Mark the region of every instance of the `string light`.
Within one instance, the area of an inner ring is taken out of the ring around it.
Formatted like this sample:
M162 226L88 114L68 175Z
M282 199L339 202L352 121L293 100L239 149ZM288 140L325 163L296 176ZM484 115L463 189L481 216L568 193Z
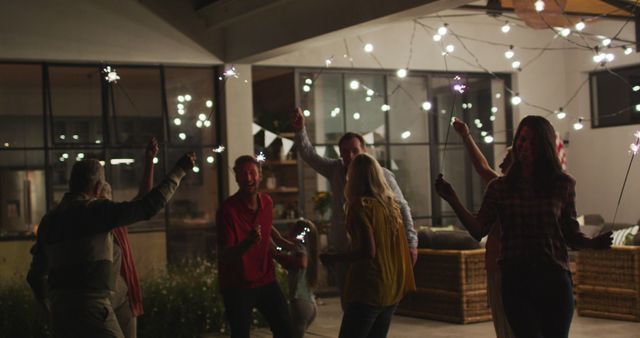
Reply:
M538 12L542 12L544 10L545 6L545 5L544 1L540 0L537 0L534 4L535 10Z
M311 112L307 109L306 108L303 112L303 114L305 117L309 117L311 114Z
M521 65L521 62L519 61L513 61L511 65L513 69L519 69Z
M366 102L370 102L372 100L371 96L367 96L365 99Z
M198 115L199 120L201 121L205 121L207 118L208 117L204 114L202 113Z
M577 23L576 22L575 28L577 31L581 31L584 30L585 26L586 26L583 20L582 20Z
M203 126L203 122L201 120L197 120L199 121L196 121L196 127L198 128L202 128Z
M219 145L219 146L211 150L216 153L221 153L225 151L225 147L221 145Z
M180 118L175 118L173 121L176 126L180 126L182 122Z
M333 109L330 114L331 117L334 118L340 113L340 108L337 107Z
M504 53L505 58L509 59L513 58L514 54L515 54L513 50L513 45L511 45L508 50Z
M353 115L353 119L355 120L359 120L360 118L360 114L359 112L355 112Z
M312 88L308 85L304 85L303 87L303 91L305 92L309 92L311 89Z
M181 133L178 134L178 136L181 140L185 140L186 138L186 134L181 132Z
M214 157L212 156L208 156L206 160L208 163L213 163L214 161Z
M211 126L211 121L207 120L206 119L203 123L206 128L207 126L207 128Z
M566 37L567 37L571 34L571 30L568 28L561 28L559 32L561 36Z
M200 169L198 166L194 166L192 169L193 172L195 173L199 173Z
M213 105L213 101L211 100L207 100L205 103L205 104L207 108L211 108Z
M623 46L624 53L625 55L629 55L633 52L633 48L629 46L625 46L624 48Z
M602 45L606 47L607 47L611 44L612 40L610 38L606 38L602 40Z
M183 115L185 114L185 110L184 109L180 109L180 107L177 112L179 115Z
M238 74L234 65L230 65L226 67L224 72L223 74L225 78L231 77L238 78Z
M153 159L153 163L156 164L158 164L159 160L158 157L154 157Z
M184 109L184 104L180 103L176 105L177 109L182 110Z
M488 135L484 137L484 142L488 144L492 143L494 140L493 136L489 135Z
M331 56L330 58L325 59L325 65L327 68L333 63L334 57L335 56Z
M187 94L184 96L185 101L190 102L192 99L191 95Z
M447 24L446 23L439 27L437 31L438 35L443 36L447 34L448 30L447 26L449 25Z
M397 70L396 75L400 78L405 78L407 75L407 70L404 68L402 68Z
M58 137L62 140L65 140L66 136L65 135L61 135Z
M511 99L511 104L515 106L519 105L522 101L522 100L518 93L516 93Z
M636 92L640 90L640 85L636 85L632 87L632 89L635 93Z
M179 95L177 98L177 99L179 102L183 102L185 101L185 97L183 95Z
M442 35L436 34L434 35L433 36L433 40L434 42L438 42L441 41L442 37Z
M508 21L501 27L501 31L506 34L507 33L509 32L511 28L509 23Z
M305 84L310 85L314 84L313 83L312 79L307 78L305 81Z
M350 83L350 87L352 90L356 90L359 89L360 85L359 81L355 80L352 80Z
M432 106L432 103L428 101L424 101L421 106L424 111L428 111L431 110Z
M372 44L370 43L366 43L364 47L364 51L367 53L369 53L373 52L374 48Z
M367 94L368 96L372 96L376 93L371 89L367 89L366 95Z
M573 127L575 131L580 130L584 127L582 123L583 119L584 118L580 117L577 122L573 124Z
M381 110L385 112L389 111L391 109L390 105L386 104L384 104L381 106Z
M408 130L404 131L401 135L402 140L403 139L407 139L411 136L411 132Z
M560 120L565 118L566 117L566 113L564 112L562 107L560 107L555 113L557 118L560 119Z
M448 52L446 53L451 53L455 50L455 46L451 44L450 44L448 45L447 45L445 49Z

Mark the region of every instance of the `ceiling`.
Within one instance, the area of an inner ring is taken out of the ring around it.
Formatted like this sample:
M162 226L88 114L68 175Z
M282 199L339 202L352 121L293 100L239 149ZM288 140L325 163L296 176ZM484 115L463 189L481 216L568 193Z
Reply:
M566 4L564 10L565 14L574 15L595 16L628 17L632 17L634 9L640 2L637 0L563 0ZM529 2L533 4L536 0L486 0L484 1L476 1L471 4L463 7L472 8L477 8L481 7L490 8L496 6L499 2L502 9L513 12L514 6L514 2ZM564 2L560 0L547 0L548 2Z

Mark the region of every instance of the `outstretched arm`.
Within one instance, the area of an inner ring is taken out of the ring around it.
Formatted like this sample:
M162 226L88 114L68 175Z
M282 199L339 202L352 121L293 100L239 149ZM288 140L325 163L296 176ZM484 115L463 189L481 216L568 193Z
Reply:
M444 200L448 202L464 226L475 239L479 241L490 231L490 226L486 226L483 224L492 224L496 217L495 210L488 199L486 195L478 217L472 215L460 201L456 193L450 184L443 178L441 173L434 184L437 192Z
M301 108L297 107L294 112L292 123L292 127L295 133L295 145L304 161L310 165L316 172L328 178L332 173L332 169L336 166L336 162L340 160L326 158L318 155L315 149L311 143L307 134Z
M144 158L144 170L142 180L141 180L138 193L134 199L138 199L142 196L147 193L151 190L153 186L154 174L154 166L153 161L157 154L159 149L158 146L158 142L156 138L152 137L148 143L145 151Z
M454 129L461 137L466 149L470 156L475 170L481 176L485 183L489 182L493 179L499 176L498 173L491 168L487 160L471 136L468 126L462 121L456 117L453 122Z

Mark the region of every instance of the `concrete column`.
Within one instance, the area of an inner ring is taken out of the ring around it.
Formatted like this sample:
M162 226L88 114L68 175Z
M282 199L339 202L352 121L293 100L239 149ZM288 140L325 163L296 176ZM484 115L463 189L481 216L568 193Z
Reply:
M225 142L228 174L227 185L229 196L237 191L237 186L232 169L235 159L241 155L254 154L254 149L252 129L253 117L252 80L251 65L234 65L239 78L230 77L226 79L224 91L225 95L225 106L226 116L225 120L226 136Z

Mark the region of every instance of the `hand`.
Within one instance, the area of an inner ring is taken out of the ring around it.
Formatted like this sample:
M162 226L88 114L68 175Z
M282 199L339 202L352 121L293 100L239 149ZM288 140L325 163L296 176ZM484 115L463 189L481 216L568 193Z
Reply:
M469 135L470 132L468 126L461 120L457 117L455 117L453 122L452 123L454 130L463 138Z
M412 264L414 267L416 263L418 258L418 249L416 248L409 248L410 255Z
M293 131L297 132L301 131L304 127L304 117L302 113L302 109L299 107L297 107L294 112L294 115L291 123Z
M611 247L612 243L612 230L607 232L599 235L589 240L589 248L596 249L607 249Z
M176 165L183 169L186 173L190 170L195 166L196 156L194 152L189 152L184 155L177 161Z
M146 147L145 154L146 159L151 159L155 158L158 153L159 150L158 143L157 139L153 136L149 141Z
M262 238L261 229L261 227L262 226L258 225L252 229L249 233L245 240L250 246L252 245L260 242Z
M455 192L452 187L451 184L444 179L442 174L439 174L438 177L435 182L435 187L436 191L440 197L447 201L451 201L455 196Z

